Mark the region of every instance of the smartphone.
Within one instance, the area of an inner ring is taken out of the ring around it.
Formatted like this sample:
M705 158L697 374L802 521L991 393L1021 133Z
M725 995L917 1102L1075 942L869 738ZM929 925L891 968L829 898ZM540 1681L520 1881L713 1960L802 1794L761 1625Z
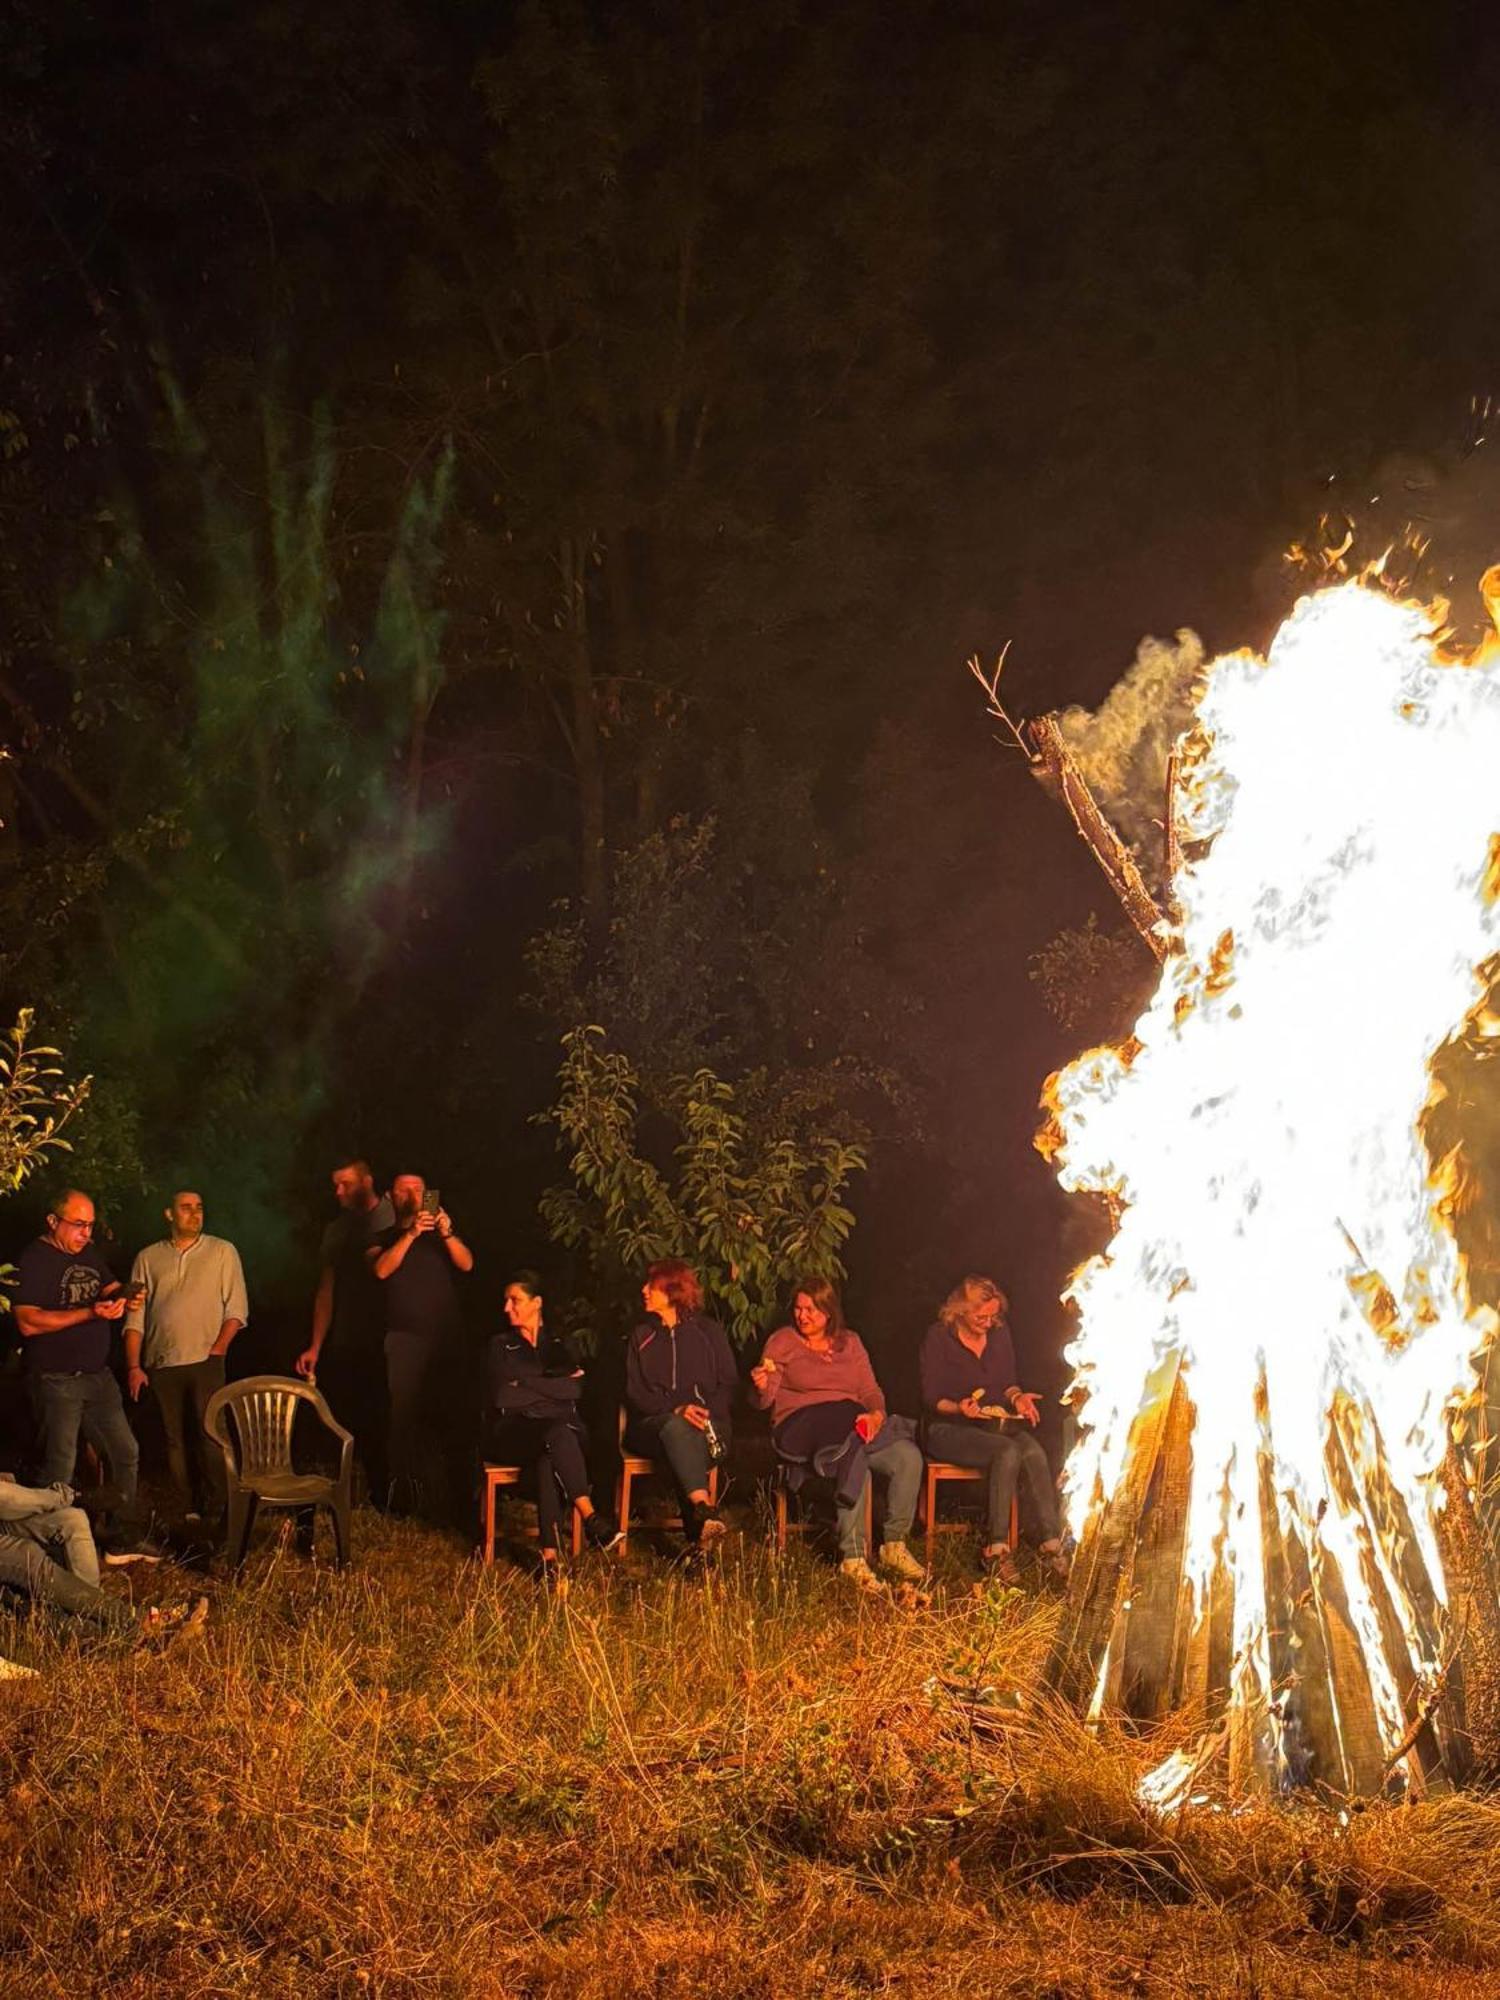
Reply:
M421 1212L430 1215L435 1215L439 1213L441 1205L441 1198L440 1189L424 1187L421 1199Z

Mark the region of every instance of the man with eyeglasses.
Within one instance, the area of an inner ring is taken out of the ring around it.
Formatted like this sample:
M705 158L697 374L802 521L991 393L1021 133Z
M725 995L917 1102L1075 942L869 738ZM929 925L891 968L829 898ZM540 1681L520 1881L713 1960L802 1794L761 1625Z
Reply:
M126 1539L105 1560L150 1559L153 1552L139 1543L137 1509L139 1449L126 1417L119 1387L109 1364L113 1331L130 1299L92 1244L96 1213L90 1196L71 1188L57 1198L46 1216L47 1232L27 1246L18 1262L13 1314L29 1370L37 1386L43 1432L42 1485L71 1485L80 1432L105 1456Z

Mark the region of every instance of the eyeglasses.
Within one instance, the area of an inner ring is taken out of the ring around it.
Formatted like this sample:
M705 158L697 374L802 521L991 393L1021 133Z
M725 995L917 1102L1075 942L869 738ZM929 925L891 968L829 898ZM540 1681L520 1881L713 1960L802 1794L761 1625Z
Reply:
M80 1229L91 1234L96 1226L93 1219L74 1218L63 1216L58 1216L53 1218L57 1226L72 1229Z

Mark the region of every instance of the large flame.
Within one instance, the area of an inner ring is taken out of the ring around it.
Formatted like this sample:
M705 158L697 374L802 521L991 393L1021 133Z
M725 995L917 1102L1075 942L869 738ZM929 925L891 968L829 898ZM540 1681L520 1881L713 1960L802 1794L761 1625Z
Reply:
M1473 1389L1473 1354L1490 1329L1471 1306L1447 1211L1454 1190L1429 1161L1420 1133L1434 1054L1482 1002L1480 967L1500 946L1493 849L1500 822L1500 666L1444 662L1433 641L1431 613L1352 584L1303 600L1263 660L1244 652L1211 663L1183 759L1178 821L1187 858L1175 885L1183 942L1125 1047L1090 1052L1051 1082L1052 1146L1064 1186L1110 1195L1118 1221L1109 1249L1078 1272L1069 1291L1081 1321L1072 1349L1086 1429L1065 1478L1070 1525L1081 1535L1119 1488L1141 1417L1176 1362L1192 1411L1190 1487L1181 1567L1200 1621L1216 1574L1232 1591L1229 1704L1261 1707L1273 1762L1293 1762L1278 1721L1267 1590L1267 1512L1309 1556L1313 1591L1335 1581L1385 1750L1395 1754L1411 1727L1401 1648L1418 1675L1437 1675L1444 1583L1435 1530L1450 1408Z

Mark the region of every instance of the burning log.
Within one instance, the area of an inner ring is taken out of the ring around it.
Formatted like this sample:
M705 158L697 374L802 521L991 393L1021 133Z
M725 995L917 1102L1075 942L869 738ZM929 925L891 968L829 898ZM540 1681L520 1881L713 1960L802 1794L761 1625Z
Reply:
M1012 731L1063 801L1161 970L1156 996L1120 1050L1095 1050L1048 1083L1043 1147L1066 1186L1106 1198L1114 1240L1072 1280L1083 1435L1068 1467L1068 1514L1080 1545L1048 1672L1054 1685L1087 1714L1117 1711L1148 1725L1185 1711L1208 1733L1143 1784L1143 1797L1170 1803L1215 1767L1236 1790L1419 1795L1500 1768L1500 1616L1465 1465L1450 1442L1450 1414L1474 1394L1472 1355L1493 1337L1494 1314L1474 1308L1453 1238L1443 1163L1431 1162L1420 1137L1434 1054L1483 1005L1500 929L1488 776L1500 754L1500 650L1461 666L1438 654L1421 610L1351 585L1303 603L1264 662L1240 654L1208 668L1191 757L1170 762L1164 823L1175 935L1049 718Z

